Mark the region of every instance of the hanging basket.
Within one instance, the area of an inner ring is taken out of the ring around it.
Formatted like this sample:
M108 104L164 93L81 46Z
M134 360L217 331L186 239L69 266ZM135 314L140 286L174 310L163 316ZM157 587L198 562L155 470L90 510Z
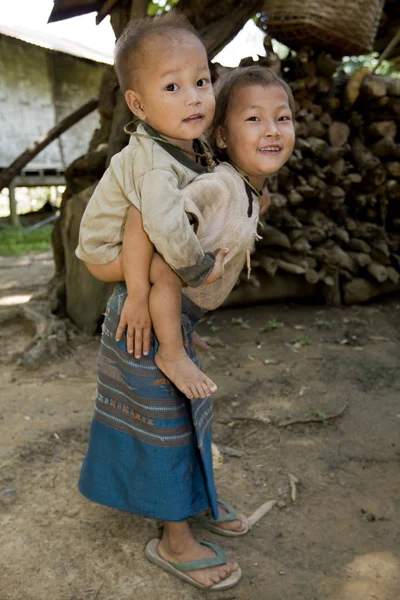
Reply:
M317 46L340 55L357 55L371 52L382 12L384 0L266 0L264 8L258 21L258 25L272 37L294 49L304 45L315 47Z

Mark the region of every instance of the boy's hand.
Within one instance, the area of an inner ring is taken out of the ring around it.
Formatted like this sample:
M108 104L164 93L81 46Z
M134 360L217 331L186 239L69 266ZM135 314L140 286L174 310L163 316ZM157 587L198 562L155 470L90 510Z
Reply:
M262 194L260 198L259 197L260 210L259 212L260 216L266 213L270 205L270 196L267 188L265 186L262 191Z
M206 284L210 284L213 283L222 277L224 270L224 266L225 258L229 251L226 247L225 249L220 249L216 251L216 258L214 266L211 272L208 277L205 281Z
M126 299L121 313L116 335L116 340L119 341L126 328L127 348L128 353L134 354L135 358L140 359L143 353L145 356L149 353L150 347L151 329L152 325L149 312L148 303L148 295L140 301L128 295Z

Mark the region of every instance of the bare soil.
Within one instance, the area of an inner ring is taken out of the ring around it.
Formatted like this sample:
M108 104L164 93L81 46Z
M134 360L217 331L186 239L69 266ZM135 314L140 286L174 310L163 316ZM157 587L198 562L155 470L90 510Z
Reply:
M217 463L216 476L220 495L248 515L264 502L274 499L279 502L244 538L223 538L198 529L201 538L218 543L240 562L244 575L238 587L224 593L206 594L181 582L147 562L142 551L147 540L159 533L155 522L90 503L78 493L76 485L85 450L94 401L99 338L78 338L55 359L32 372L7 361L9 356L29 342L30 334L19 320L1 325L0 508L0 600L197 600L209 595L219 600L400 600L400 401L400 298L390 298L376 305L338 309L293 305L272 305L218 311L200 326L200 333L213 339L213 347L202 358L203 367L220 386L215 398L215 444L239 451L240 458L222 453L225 461ZM52 273L51 255L44 254L13 259L0 259L0 314L9 304L41 289ZM288 473L298 478L296 500L292 499ZM285 426L287 419L320 421ZM341 417L330 418L348 404Z

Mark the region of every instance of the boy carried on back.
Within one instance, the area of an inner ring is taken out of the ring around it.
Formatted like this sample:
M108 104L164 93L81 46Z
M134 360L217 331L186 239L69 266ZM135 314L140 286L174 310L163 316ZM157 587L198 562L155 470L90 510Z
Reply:
M183 346L180 319L180 296L182 285L197 286L203 283L212 283L221 276L227 249L204 253L186 214L181 190L212 164L211 154L201 137L213 119L215 103L205 49L196 32L184 17L175 12L162 18L136 22L126 29L117 42L115 54L115 66L122 91L132 113L142 121L136 132L132 132L129 145L114 157L91 198L82 220L79 243L76 253L95 277L104 281L126 280L128 295L122 314L117 340L127 325L127 349L138 357L148 352L152 322L159 344L155 361L160 370L189 398L205 397L216 391L216 386L189 358ZM169 43L167 62L158 60ZM180 50L180 44L184 45L184 55Z

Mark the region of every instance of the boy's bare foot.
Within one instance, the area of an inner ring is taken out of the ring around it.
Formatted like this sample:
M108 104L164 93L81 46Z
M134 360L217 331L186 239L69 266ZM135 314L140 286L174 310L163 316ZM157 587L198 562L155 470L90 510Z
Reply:
M192 535L189 529L185 530L183 534L178 539L173 536L168 535L168 531L165 527L163 536L158 546L158 552L161 558L170 562L181 563L215 557L215 554L211 548L199 544ZM194 571L188 571L184 573L203 586L210 587L228 578L233 572L238 570L239 566L237 562L228 558L226 565L211 567Z
M208 397L218 389L215 383L209 378L196 366L183 349L172 357L170 353L164 353L161 344L155 357L155 362L157 366L176 387L190 399L201 398Z
M206 352L209 350L209 347L205 341L199 335L196 331L193 331L192 336L192 342L194 347Z

